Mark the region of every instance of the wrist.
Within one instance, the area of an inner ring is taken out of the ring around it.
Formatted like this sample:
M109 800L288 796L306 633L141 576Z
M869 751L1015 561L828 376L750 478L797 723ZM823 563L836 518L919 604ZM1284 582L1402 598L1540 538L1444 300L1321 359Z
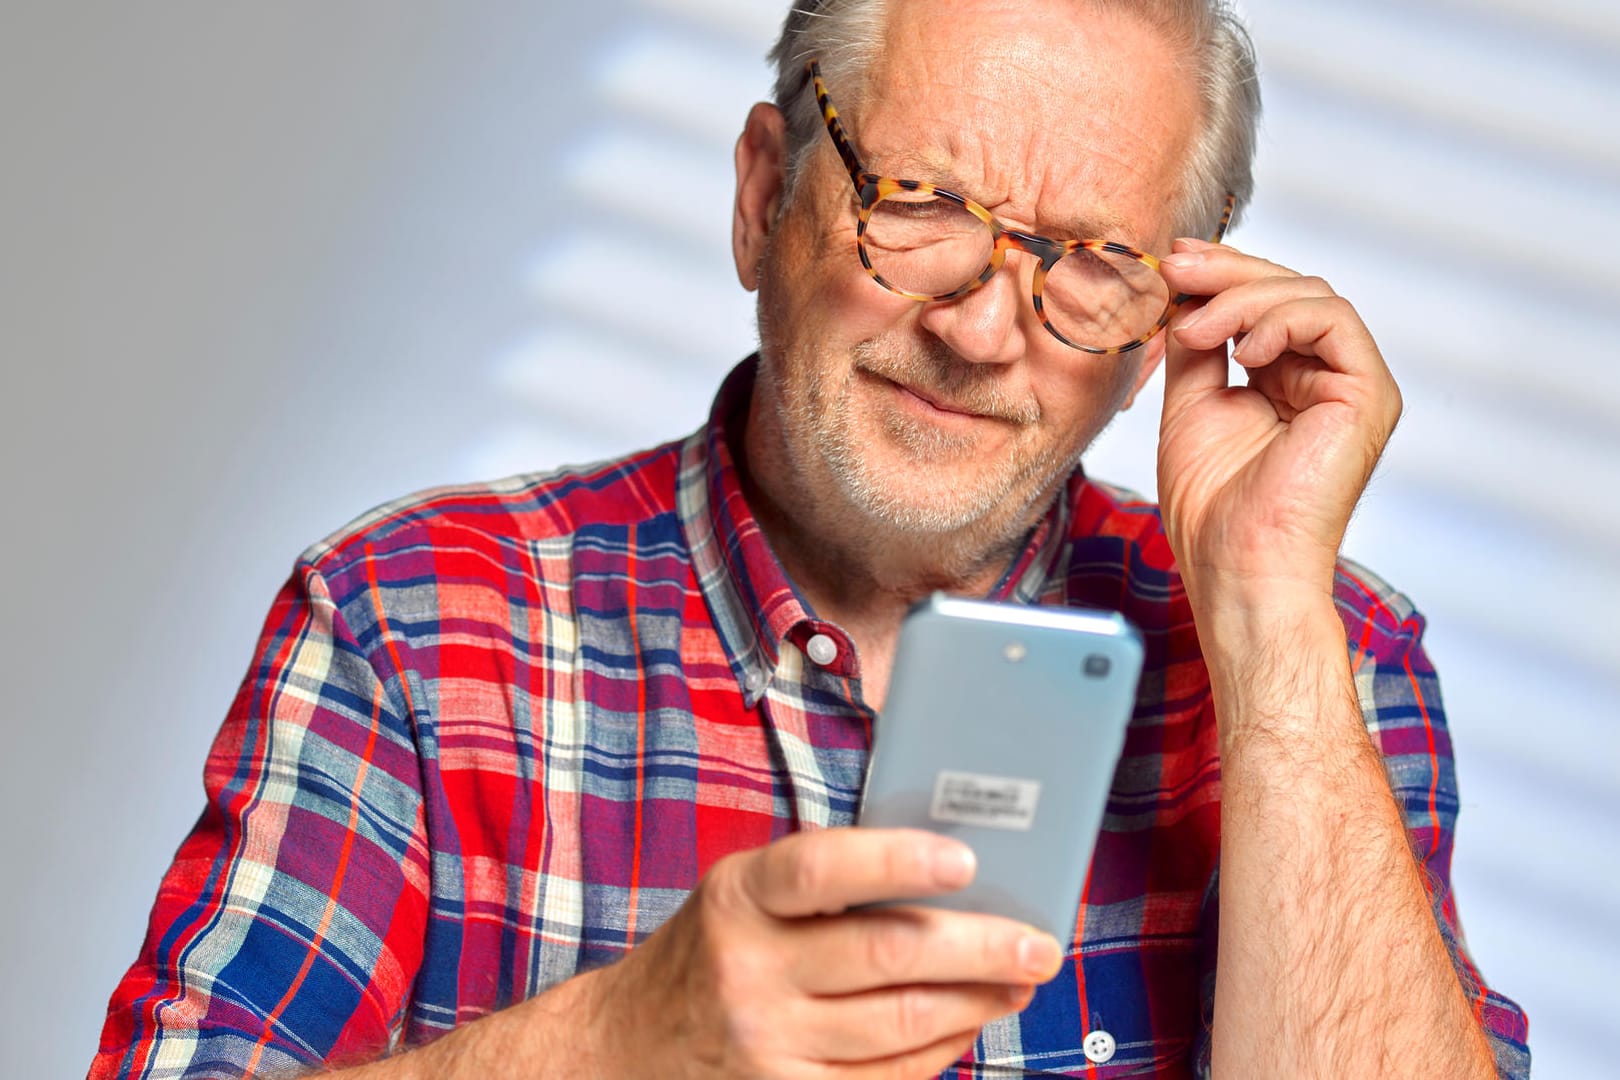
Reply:
M1190 581L1184 580L1203 655L1212 673L1257 674L1272 665L1290 665L1302 655L1344 655L1345 630L1333 597L1331 583L1274 578L1221 581L1216 585L1206 581Z
M617 996L613 987L616 965L610 965L571 978L531 1002L541 1016L537 1017L538 1026L549 1032L566 1033L564 1043L568 1048L570 1076L602 1077L628 1075L634 1072L626 1055L630 1024L615 1023L612 1006Z
M557 1076L611 1077L629 1074L608 1057L615 1043L602 1035L606 1031L593 1004L597 992L593 973L572 978L540 994L466 1024L421 1047L334 1074L351 1080L458 1080L464 1078L495 1080Z
M1232 740L1257 730L1307 738L1314 746L1329 732L1344 727L1343 718L1359 715L1343 624L1330 595L1278 590L1261 596L1226 594L1194 604L1195 623L1213 694L1223 750L1229 749Z
M532 997L456 1031L433 1047L450 1043L463 1036L478 1035L477 1040L468 1040L452 1058L456 1068L438 1060L420 1074L424 1076L537 1077L562 1076L591 1078L630 1075L617 1055L620 1049L603 1006L608 997L603 975L610 969L598 969L568 979Z

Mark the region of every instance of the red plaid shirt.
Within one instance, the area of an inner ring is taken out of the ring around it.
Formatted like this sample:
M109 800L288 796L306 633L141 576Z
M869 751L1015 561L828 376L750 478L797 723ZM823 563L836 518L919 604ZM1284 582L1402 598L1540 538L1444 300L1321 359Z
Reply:
M754 368L746 363L726 381L708 426L688 439L604 465L422 495L383 507L304 555L272 607L250 669L206 762L206 809L163 880L140 956L115 991L91 1077L202 1077L280 1074L421 1042L620 956L664 922L717 858L798 830L853 822L875 715L861 702L859 657L839 627L817 620L781 569L745 503L724 433L746 407ZM1147 663L1066 963L1020 1015L988 1025L955 1077L1207 1075L1214 981L1220 774L1210 689L1186 599L1155 507L1076 474L992 594L1005 601L1118 609L1144 632ZM1348 562L1335 583L1357 687L1432 891L1438 923L1507 1076L1527 1074L1526 1020L1514 1004L1484 987L1464 949L1448 880L1457 792L1436 677L1419 643L1423 621L1403 596ZM1105 1065L1088 1061L1081 1044L1094 1031L1108 1031L1118 1048ZM832 663L811 663L803 647L818 632L839 645Z

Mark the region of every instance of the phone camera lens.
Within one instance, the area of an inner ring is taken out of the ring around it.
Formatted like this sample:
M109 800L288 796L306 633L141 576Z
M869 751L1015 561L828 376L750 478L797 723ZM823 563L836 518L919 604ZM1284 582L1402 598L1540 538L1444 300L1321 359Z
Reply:
M1107 676L1111 669L1111 661L1107 656L1099 654L1091 654L1084 659L1083 669L1085 676L1089 678L1102 678Z

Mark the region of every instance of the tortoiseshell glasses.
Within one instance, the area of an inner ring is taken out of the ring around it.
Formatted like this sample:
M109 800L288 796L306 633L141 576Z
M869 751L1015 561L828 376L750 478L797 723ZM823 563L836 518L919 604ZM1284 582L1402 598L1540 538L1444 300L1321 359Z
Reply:
M866 170L839 121L815 59L806 64L830 136L850 176L860 202L856 246L862 263L874 281L896 294L923 302L952 300L986 284L1003 265L1008 249L1026 252L1039 260L1032 279L1033 306L1045 329L1064 344L1091 354L1115 355L1139 348L1165 327L1185 295L1172 297L1155 256L1116 241L1054 239L1008 227L976 202L954 192L924 182L883 177ZM1234 198L1229 195L1213 242L1221 242L1233 212Z

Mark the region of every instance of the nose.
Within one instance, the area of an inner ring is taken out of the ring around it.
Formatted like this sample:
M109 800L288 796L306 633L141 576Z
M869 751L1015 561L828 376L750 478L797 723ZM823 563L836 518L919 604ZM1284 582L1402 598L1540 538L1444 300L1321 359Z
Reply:
M930 302L924 305L920 318L922 326L946 344L957 356L974 363L1008 364L1022 358L1029 344L1028 337L1034 319L1029 282L1036 262L1032 256L1014 250L995 274L982 286L954 300Z

